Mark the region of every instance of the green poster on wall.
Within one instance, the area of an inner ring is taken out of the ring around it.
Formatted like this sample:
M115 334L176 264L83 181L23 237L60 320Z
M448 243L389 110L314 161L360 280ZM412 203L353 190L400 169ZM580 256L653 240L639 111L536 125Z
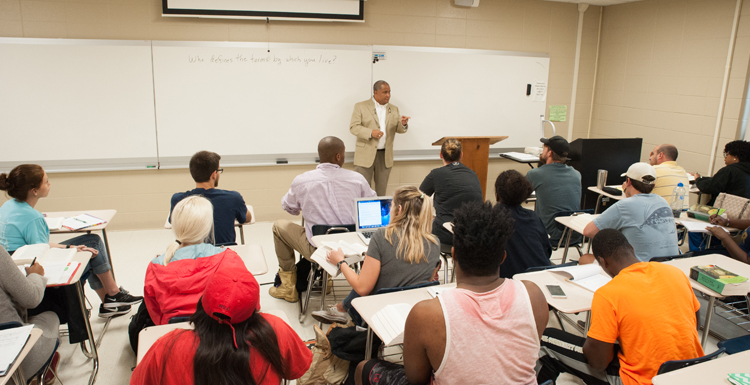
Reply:
M549 121L566 122L567 105L549 105Z

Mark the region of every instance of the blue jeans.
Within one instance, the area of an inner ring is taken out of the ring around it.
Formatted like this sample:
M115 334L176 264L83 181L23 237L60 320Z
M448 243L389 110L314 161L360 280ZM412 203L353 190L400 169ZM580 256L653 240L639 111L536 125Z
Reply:
M112 269L108 257L105 245L104 244L102 238L95 234L84 234L59 243L66 245L81 245L98 250L98 255L91 259L85 268L84 274L90 272L88 280L91 289L96 290L103 288L103 285L97 275L102 274Z
M365 323L359 313L354 309L352 305L352 301L357 298L361 297L355 290L351 290L349 294L342 302L342 306L347 312L350 316L355 325L361 326L365 327Z

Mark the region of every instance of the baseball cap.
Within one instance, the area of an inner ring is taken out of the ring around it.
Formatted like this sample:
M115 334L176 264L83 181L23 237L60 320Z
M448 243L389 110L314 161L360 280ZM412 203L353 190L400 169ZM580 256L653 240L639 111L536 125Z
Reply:
M653 166L647 163L642 162L638 162L631 165L628 169L626 173L621 174L622 177L626 177L626 176L632 180L635 180L647 184L654 184L656 177L656 172ZM655 180L647 181L642 178L645 176L650 176Z
M253 275L245 269L220 269L208 280L201 301L204 309L207 314L221 324L226 324L231 327L234 335L235 331L232 325L246 320L252 316L255 311L260 309L259 285ZM235 335L235 348L237 348Z
M546 138L541 138L540 141L544 144L550 147L551 150L560 156L567 157L569 153L570 149L569 144L567 140L561 136L556 135L548 139Z

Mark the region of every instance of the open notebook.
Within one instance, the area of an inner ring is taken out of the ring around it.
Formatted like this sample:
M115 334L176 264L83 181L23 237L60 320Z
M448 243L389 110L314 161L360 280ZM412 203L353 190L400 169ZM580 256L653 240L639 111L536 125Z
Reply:
M596 264L589 264L585 265L571 266L547 270L550 272L562 276L567 280L588 290L594 292L601 287L607 284L612 279Z
M332 277L337 276L341 271L334 265L327 261L327 254L330 250L341 248L345 256L345 260L350 264L353 264L359 262L363 259L363 254L367 251L367 247L358 243L352 244L351 244L342 240L338 242L322 242L322 244L311 257L311 259L320 265Z
M371 325L378 331L382 341L387 346L403 343L405 324L406 319L412 307L411 305L403 303L399 303L386 306L373 315Z
M12 256L12 258L23 274L26 274L25 268L36 258L38 263L43 267L48 286L56 286L69 284L74 274L80 267L80 263L71 260L78 251L76 248L64 249L56 248L52 248L47 244L34 244L23 246L16 250Z

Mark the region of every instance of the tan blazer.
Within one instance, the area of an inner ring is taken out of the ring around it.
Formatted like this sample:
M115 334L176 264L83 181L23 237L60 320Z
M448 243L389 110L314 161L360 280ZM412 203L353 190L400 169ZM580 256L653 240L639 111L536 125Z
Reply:
M373 99L369 99L355 104L350 125L350 132L357 137L354 160L354 166L369 167L373 165L377 150L378 140L371 137L371 130L380 129L380 127ZM386 140L385 147L385 166L389 168L393 166L393 143L396 133L405 133L409 127L401 125L401 117L398 107L389 103L387 107L385 131Z

